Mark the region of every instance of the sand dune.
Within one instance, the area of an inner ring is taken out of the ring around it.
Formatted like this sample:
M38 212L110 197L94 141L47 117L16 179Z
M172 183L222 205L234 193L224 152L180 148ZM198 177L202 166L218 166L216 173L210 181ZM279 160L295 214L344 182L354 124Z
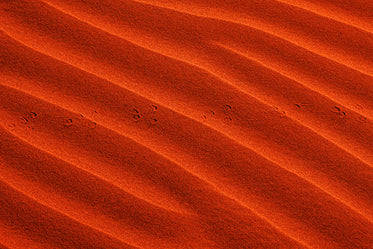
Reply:
M91 0L85 1L39 0L3 0L0 7L0 248L199 248L306 248L310 249L355 248L373 248L373 6L370 1L300 0L209 1L193 0Z

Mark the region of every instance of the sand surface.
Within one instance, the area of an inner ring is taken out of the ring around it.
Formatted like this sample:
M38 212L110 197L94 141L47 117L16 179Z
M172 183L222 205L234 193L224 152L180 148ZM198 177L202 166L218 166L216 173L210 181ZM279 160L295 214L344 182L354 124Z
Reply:
M77 0L0 0L0 249L253 249L337 249L373 249L373 0Z

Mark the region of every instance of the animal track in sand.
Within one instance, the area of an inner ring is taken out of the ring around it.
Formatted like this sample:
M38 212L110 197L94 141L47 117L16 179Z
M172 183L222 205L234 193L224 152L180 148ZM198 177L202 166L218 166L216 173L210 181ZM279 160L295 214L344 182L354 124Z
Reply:
M7 125L9 129L13 130L14 128L15 130L16 125L13 123Z
M334 108L333 106L332 112L333 112L337 113L341 111L341 109L339 107L335 106Z
M90 128L93 129L95 128L97 124L95 123L97 122L92 122L94 121L90 122Z
M366 123L367 121L366 117L362 116L359 116L359 121L363 123Z
M224 109L227 111L231 110L232 108L233 107L229 105L225 105Z
M362 110L363 109L362 105L358 104L356 104L356 109L358 110Z
M37 117L37 113L33 112L30 112L30 117L34 119L35 118Z
M29 122L28 118L24 117L22 117L22 120L24 124L27 124Z
M141 115L135 114L134 113L133 118L135 122L139 121L141 117L139 116Z
M1 1L0 64L0 164L0 231L0 248L21 248L45 245L49 248L248 248L370 248L373 215L369 212L373 153L370 147L371 129L371 60L369 56L372 26L364 13L370 9L365 0L345 1L280 0L276 1L129 1L126 5L119 1L47 1Z
M341 110L342 109L337 106L335 106L332 108L332 112L337 114L340 118L345 118L346 114L345 112Z
M154 124L158 123L158 119L154 118L150 118L150 124L154 125Z
M24 115L22 118L22 120L24 124L26 124L32 120L30 119L35 119L37 117L37 113L33 112L28 113L25 117Z
M140 113L137 109L133 109L132 118L135 122L138 122L141 118L140 114L138 113Z
M280 114L280 117L285 117L286 116L286 112L279 109L278 107L274 106L273 106L276 111Z
M294 104L297 108L301 108L309 106L313 106L312 105L311 103L298 103L300 102Z
M68 119L64 122L64 126L67 127L71 127L73 124L73 120L72 119Z
M232 121L232 118L228 116L226 116L225 115L224 120L229 122Z

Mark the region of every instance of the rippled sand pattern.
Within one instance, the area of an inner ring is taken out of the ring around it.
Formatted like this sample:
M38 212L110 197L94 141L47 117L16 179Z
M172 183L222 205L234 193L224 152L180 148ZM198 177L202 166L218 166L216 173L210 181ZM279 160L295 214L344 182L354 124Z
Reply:
M38 0L1 0L0 5L0 249L11 249L256 249L291 249L296 248L319 249L373 249L373 0Z

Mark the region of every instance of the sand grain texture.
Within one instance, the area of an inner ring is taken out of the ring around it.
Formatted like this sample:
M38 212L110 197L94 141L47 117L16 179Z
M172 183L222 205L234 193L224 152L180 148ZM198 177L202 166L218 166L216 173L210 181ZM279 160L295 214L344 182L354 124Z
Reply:
M372 249L373 244L373 2L362 0L351 1L323 0L254 0L250 1L198 0L2 0L0 4L0 249L38 248L213 249L237 248Z

